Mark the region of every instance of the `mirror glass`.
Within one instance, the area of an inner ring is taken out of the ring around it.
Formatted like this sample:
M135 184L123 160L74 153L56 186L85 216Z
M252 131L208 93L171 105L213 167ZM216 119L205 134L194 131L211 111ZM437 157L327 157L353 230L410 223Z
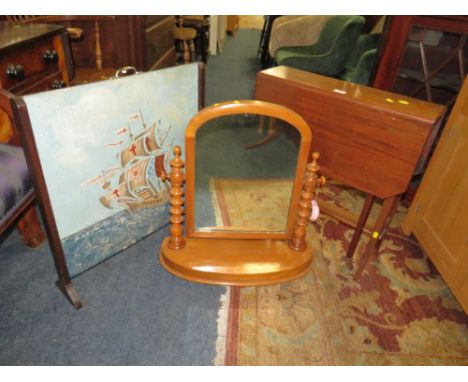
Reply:
M220 117L209 121L197 130L195 140L195 230L207 232L217 231L282 233L287 231L288 214L295 175L300 139L300 133L296 128L281 120L252 114L240 114Z

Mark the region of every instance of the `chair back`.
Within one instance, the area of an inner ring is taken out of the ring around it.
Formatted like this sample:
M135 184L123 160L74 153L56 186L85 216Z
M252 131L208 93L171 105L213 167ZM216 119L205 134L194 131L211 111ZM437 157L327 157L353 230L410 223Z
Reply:
M360 35L356 44L353 50L346 63L345 68L353 68L357 66L361 58L367 51L376 49L380 46L381 38L382 34L378 33L371 34L366 34Z
M339 77L343 80L359 84L368 86L371 82L375 64L378 54L378 50L381 40L381 33L376 33L374 34L365 34L360 36L349 58L346 63L344 73Z
M316 53L331 55L330 58L336 68L334 75L339 74L340 69L342 69L353 49L365 24L365 19L361 16L353 16L347 15L345 16L335 16L330 18L326 23L321 33L317 44Z

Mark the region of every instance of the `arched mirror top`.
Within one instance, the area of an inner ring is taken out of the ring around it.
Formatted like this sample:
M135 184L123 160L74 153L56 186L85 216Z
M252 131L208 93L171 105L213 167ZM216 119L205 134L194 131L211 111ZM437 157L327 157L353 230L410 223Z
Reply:
M283 106L263 101L249 100L236 100L217 103L202 110L189 122L186 131L186 139L195 138L198 129L205 125L210 120L221 117L230 115L247 114L257 115L274 118L281 120L296 128L299 132L301 136L301 142L310 143L312 138L311 131L307 123L300 115Z
M190 121L186 131L185 153L186 165L186 233L188 237L246 238L262 239L287 239L292 236L307 161L309 156L312 134L308 125L300 115L283 106L261 101L244 100L219 103L203 109ZM277 201L273 208L277 213L271 213L272 207L261 201L271 199L273 194ZM274 138L264 140L275 129Z

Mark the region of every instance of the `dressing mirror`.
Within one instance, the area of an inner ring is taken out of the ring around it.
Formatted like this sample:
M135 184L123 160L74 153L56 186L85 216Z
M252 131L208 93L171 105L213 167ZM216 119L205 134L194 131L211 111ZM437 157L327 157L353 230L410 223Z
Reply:
M204 109L193 118L186 129L185 153L186 171L184 175L180 148L174 148L174 158L171 162L171 173L165 176L171 183L171 220L170 236L163 241L160 256L163 266L173 274L194 281L214 284L237 285L265 285L289 280L304 274L312 262L313 254L305 239L306 227L311 210L311 203L318 181L318 155L314 154L314 161L307 166L312 136L310 128L298 114L282 106L260 101L233 101L214 105ZM269 140L255 143L260 134L265 134ZM185 204L185 228L183 213ZM185 180L185 200L183 184Z

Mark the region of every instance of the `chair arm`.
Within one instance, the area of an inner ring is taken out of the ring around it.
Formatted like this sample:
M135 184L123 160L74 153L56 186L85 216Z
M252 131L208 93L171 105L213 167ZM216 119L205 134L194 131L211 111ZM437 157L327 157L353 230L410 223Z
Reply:
M340 68L337 68L333 63L334 60L333 55L328 52L322 54L312 55L307 52L299 52L295 51L292 55L285 47L276 51L275 60L278 64L293 67L302 70L308 71L322 75L329 76L336 76L340 74L338 70L341 72Z

